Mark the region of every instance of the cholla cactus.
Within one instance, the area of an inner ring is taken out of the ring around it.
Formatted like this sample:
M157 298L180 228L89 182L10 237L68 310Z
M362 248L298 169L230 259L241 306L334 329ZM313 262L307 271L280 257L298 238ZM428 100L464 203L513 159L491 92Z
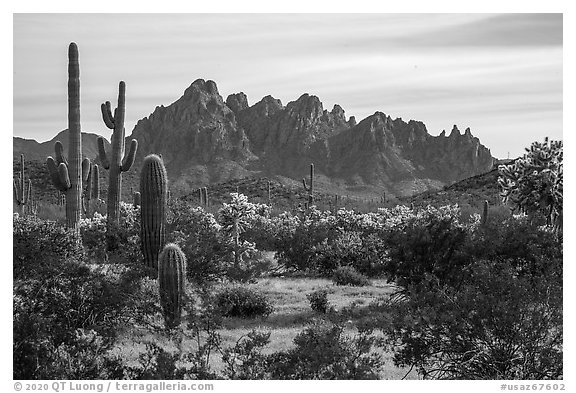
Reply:
M310 183L308 187L304 178L302 180L304 189L308 192L308 206L312 206L314 199L313 192L314 194L314 165L312 162L310 165Z
M159 257L158 268L158 278L160 299L166 326L170 329L178 326L180 323L182 308L185 295L186 257L177 244L169 243L164 248Z
M140 213L141 215L141 244L145 265L157 271L158 265L158 256L164 245L165 241L165 229L167 202L167 198L168 180L166 170L162 160L159 156L152 154L144 158L140 181L141 207Z
M514 208L529 215L538 213L546 217L547 224L557 231L562 230L563 202L563 141L550 141L546 137L544 143L535 142L527 149L523 157L508 165L500 165L498 182L501 188L501 196L504 203L510 202Z
M69 154L66 158L63 153L63 147L60 141L57 141L55 145L55 159L51 157L47 157L47 164L54 186L59 190L66 193L66 224L68 228L78 230L81 213L81 206L82 184L86 179L83 175L87 176L86 165L90 162L85 160L81 161L82 153L80 115L80 91L79 62L78 49L76 43L70 43L68 54L69 59L68 72L68 123L69 145Z
M124 81L120 81L119 86L118 105L112 115L111 104L109 101L101 105L102 118L106 126L113 130L111 141L112 148L110 160L108 157L104 147L104 138L98 137L98 147L100 159L104 168L109 170L109 185L108 190L107 213L108 220L107 225L108 229L119 224L119 207L121 192L122 172L126 172L130 169L134 162L138 145L136 140L132 139L128 153L125 155L125 131L124 127L125 117L125 91L126 87Z
M24 179L25 179L24 155L22 153L20 157L21 167L20 165L21 170L19 175L17 179L13 179L13 192L14 198L19 208L21 217L25 215L25 207L29 202L31 198L31 192L32 186L30 178L26 183Z

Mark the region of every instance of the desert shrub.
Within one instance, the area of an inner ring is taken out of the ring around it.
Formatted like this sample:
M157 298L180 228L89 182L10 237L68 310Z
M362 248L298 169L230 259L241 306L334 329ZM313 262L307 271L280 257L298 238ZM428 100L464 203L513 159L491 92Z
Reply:
M225 242L220 233L221 227L212 214L205 211L200 207L193 207L183 201L175 201L170 204L167 226L167 241L179 244L187 259L187 277L199 283L220 279L226 276L227 265L223 262L228 252Z
M485 225L480 225L480 217L475 217L476 221L472 223L469 229L469 237L465 252L472 258L483 258L509 264L515 268L520 275L537 276L554 271L561 274L562 256L562 238L546 227L539 226L525 215L491 214L490 218Z
M324 289L320 289L308 294L306 296L310 304L311 310L321 313L327 313L329 306L329 302L327 297L328 291Z
M369 276L377 276L383 273L386 262L386 247L384 242L375 234L364 234L360 232L350 231L343 231L330 241L326 239L312 248L314 252L310 264L312 270L323 276L329 276L333 275L334 271L343 266L350 266L362 273Z
M314 321L303 331L296 336L294 340L295 347L287 351L282 351L269 355L268 364L271 379L378 379L378 374L383 365L382 356L373 350L377 340L372 334L372 330L361 330L352 336L344 334L344 326L325 321Z
M335 270L332 278L334 283L337 285L341 285L362 286L370 285L370 280L365 276L358 272L357 270L350 266L342 266Z
M275 235L276 241L274 246L279 263L291 270L303 272L314 271L315 269L313 260L316 253L315 247L325 241L329 242L339 233L338 229L334 226L334 219L330 212L321 212L313 207L299 215L293 215L290 213L284 213L272 219L272 224L275 228Z
M268 356L262 353L262 349L270 343L270 332L263 332L252 330L246 335L240 337L232 347L225 348L221 352L222 359L225 365L224 373L224 377L228 379L239 380L256 380L267 379L268 375Z
M140 213L139 208L124 202L120 202L120 222L118 226L113 226L107 232L107 216L95 212L92 218L85 218L80 221L80 231L86 252L91 261L97 263L105 262L120 263L139 263L142 259L140 241Z
M71 262L82 262L84 258L81 239L74 231L70 231L61 225L51 221L46 221L30 217L14 218L13 223L13 272L15 280L21 278L42 277L53 272L58 272L62 269L64 264Z
M429 206L415 211L407 209L399 209L382 213L388 215L387 226L382 232L383 240L388 248L385 272L389 280L394 281L399 285L405 287L426 282L428 276L432 276L441 282L456 286L462 281L466 266L470 263L470 257L464 252L467 239L467 227L459 221L459 210L457 206L446 206L438 208Z
M218 292L215 297L215 303L217 307L222 315L230 317L253 318L259 316L268 316L273 310L273 306L263 293L248 287L239 285L235 285L226 287Z
M424 379L552 379L561 378L563 374L562 357L563 336L562 319L562 280L554 276L528 277L518 276L514 267L500 262L477 261L470 269L470 277L459 289L439 284L435 279L425 292L410 286L403 301L389 302L378 311L372 309L372 315L379 315L381 327L394 353L394 363L399 366L415 367Z

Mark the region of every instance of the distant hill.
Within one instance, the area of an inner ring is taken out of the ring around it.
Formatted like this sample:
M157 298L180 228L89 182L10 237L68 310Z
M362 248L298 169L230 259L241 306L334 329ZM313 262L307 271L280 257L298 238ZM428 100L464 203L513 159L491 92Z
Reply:
M19 158L20 154L24 154L26 160L40 161L44 162L48 156L54 156L54 145L56 141L60 141L63 145L66 153L68 150L68 131L67 129L60 132L53 138L49 141L40 143L32 139L26 139L18 137L13 137L13 158ZM82 132L82 152L83 156L92 159L96 158L98 154L97 141L99 135L91 133ZM110 145L106 139L105 144L108 148Z

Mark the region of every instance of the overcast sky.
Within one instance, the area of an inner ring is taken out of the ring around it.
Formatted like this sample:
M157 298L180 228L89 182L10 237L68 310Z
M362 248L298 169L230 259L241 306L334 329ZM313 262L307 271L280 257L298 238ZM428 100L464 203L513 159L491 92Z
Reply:
M286 104L306 92L318 96L329 111L336 103L359 121L379 110L395 118L422 120L431 134L436 135L455 124L463 131L467 126L496 157L517 156L533 141L545 138L562 139L562 14L15 14L13 43L14 89L14 135L45 142L67 126L67 47L72 40L79 45L81 74L81 117L83 131L111 136L100 117L99 105L106 100L116 102L118 81L125 80L127 85L127 135L138 120L147 116L159 105L168 105L180 97L188 86L198 78L215 80L222 96L241 91L247 94L250 106L269 93Z

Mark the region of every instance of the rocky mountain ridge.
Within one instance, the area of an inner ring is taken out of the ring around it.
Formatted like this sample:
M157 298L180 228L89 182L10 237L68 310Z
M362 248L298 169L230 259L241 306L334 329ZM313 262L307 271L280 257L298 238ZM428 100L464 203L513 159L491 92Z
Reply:
M136 166L136 172L143 157L151 153L161 154L167 167L171 182L171 188L177 193L185 193L198 187L246 177L266 177L279 176L298 181L307 175L310 162L316 166L316 188L336 193L354 191L372 194L407 195L431 189L436 189L464 178L489 171L494 160L487 148L467 129L462 134L455 125L448 137L444 132L438 136L431 136L422 122L412 120L405 122L400 118L394 119L379 111L357 123L353 116L347 119L343 108L336 104L329 112L317 96L305 94L285 105L278 99L268 96L249 106L248 97L242 92L229 95L225 100L220 96L215 82L198 79L191 84L180 98L168 106L158 106L149 116L138 121L128 139L136 138L139 143Z

